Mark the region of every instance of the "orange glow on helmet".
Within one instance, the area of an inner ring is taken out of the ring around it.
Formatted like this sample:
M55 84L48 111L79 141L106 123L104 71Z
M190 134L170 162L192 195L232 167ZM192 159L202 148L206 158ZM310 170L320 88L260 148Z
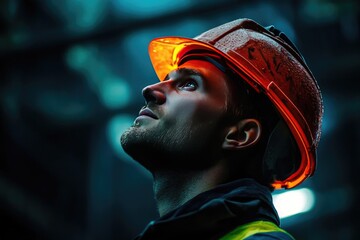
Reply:
M283 37L249 19L240 19L222 25L209 30L194 38L170 37L156 38L149 43L149 53L151 61L158 78L162 81L169 72L177 68L180 61L190 52L203 50L221 56L230 68L258 92L264 93L277 109L289 128L296 142L301 155L301 163L297 170L284 180L275 179L272 185L275 189L284 188L292 188L298 185L314 173L316 164L316 150L320 137L323 108L321 94L315 79L299 52L294 47L291 42L285 41Z

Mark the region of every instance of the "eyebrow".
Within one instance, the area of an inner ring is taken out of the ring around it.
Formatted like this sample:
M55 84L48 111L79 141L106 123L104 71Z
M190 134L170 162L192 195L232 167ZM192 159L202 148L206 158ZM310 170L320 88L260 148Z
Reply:
M202 80L204 79L203 75L198 71L194 69L188 68L179 68L170 73L173 73L174 73L182 75L186 75L199 76L201 79ZM168 73L164 79L164 81L169 80L169 76L170 72L169 75Z

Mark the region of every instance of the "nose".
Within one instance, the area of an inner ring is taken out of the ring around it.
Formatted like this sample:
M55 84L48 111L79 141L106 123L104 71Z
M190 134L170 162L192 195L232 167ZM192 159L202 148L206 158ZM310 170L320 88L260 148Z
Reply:
M144 88L143 87L142 94L145 99L146 104L149 104L150 102L154 103L158 105L165 103L166 99L166 97L164 93L160 87L161 82L159 83L148 86Z

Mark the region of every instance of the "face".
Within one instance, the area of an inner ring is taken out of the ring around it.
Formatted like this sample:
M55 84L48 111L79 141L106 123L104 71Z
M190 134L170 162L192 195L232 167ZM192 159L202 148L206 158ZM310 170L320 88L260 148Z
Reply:
M206 168L212 165L219 156L224 135L224 124L226 117L227 98L229 94L226 77L221 71L209 62L198 60L192 60L185 63L175 70L169 73L164 81L145 87L142 91L146 104L141 110L133 125L121 136L121 143L125 151L132 157L150 170L155 170L159 168L172 168L176 169L183 168Z

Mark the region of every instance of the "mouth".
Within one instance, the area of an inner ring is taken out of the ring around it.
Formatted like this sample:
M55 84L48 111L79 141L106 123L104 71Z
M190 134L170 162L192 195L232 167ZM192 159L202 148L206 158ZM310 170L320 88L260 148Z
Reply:
M154 119L158 119L158 117L148 108L143 108L145 109L141 109L139 113L139 116L146 116Z

